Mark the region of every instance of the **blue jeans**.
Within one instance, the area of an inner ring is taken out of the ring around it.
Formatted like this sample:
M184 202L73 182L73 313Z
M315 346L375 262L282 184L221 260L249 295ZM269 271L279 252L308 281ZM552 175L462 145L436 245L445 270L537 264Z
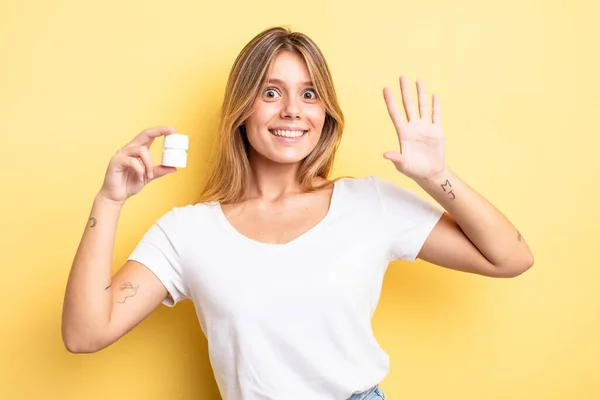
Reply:
M364 392L360 393L354 394L349 398L346 400L379 400L383 399L384 400L386 399L385 395L379 387L380 386L376 385L375 386L371 388Z

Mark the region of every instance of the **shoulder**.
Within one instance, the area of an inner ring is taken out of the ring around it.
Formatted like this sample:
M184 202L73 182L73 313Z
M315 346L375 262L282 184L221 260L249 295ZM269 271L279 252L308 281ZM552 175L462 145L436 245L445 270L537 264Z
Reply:
M212 214L214 214L214 208L218 206L218 203L198 203L196 204L190 204L179 206L174 206L162 214L157 221L157 224L166 228L176 228L179 230L188 228L195 226L199 220L205 220Z
M368 199L379 199L381 188L390 185L394 186L395 184L374 175L367 175L359 178L349 177L340 178L339 181L340 191L343 191L357 198Z
M388 179L381 178L374 175L368 175L361 178L342 178L340 181L341 191L345 192L350 199L362 200L360 202L368 202L370 206L377 207L384 209L393 207L396 208L400 207L409 210L415 207L432 207L431 202L423 196Z
M344 190L350 191L356 194L371 192L374 188L374 179L380 179L372 175L367 175L363 177L342 177L337 180L336 185L340 186L344 188Z
M343 177L336 180L333 197L337 201L354 210L360 209L365 210L374 211L380 207L380 202L375 182L377 178L371 175L360 177Z
M218 220L214 211L214 206L210 204L190 204L181 206L175 206L162 213L155 221L149 229L150 235L167 238L170 243L180 249L187 248L192 241L207 237L214 231L214 227Z

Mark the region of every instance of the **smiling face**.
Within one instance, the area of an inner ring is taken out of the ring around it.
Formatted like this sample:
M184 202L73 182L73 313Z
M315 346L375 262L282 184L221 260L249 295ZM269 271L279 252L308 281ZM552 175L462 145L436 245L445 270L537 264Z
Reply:
M268 81L255 100L253 112L245 123L247 137L251 147L250 152L250 159L255 161L259 158L264 158L277 163L299 163L313 150L319 141L326 116L326 110L317 95L305 62L300 54L288 51L283 51L277 55L268 76Z

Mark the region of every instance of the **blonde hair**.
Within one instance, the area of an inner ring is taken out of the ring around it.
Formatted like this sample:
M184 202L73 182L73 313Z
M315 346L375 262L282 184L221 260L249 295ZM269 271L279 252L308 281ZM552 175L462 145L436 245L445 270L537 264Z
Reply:
M273 27L265 30L252 39L242 50L235 61L230 72L223 101L216 145L214 161L211 165L207 182L198 201L203 202L217 201L223 204L235 203L243 200L252 172L248 156L249 144L243 124L252 113L255 100L268 80L267 75L277 55L283 51L295 52L301 55L306 64L317 94L325 108L326 116L320 139L314 150L302 161L298 173L298 183L302 191L311 191L317 188L313 184L313 178L320 177L326 179L332 171L335 154L339 145L344 126L344 117L339 105L328 65L318 46L307 35L282 27Z

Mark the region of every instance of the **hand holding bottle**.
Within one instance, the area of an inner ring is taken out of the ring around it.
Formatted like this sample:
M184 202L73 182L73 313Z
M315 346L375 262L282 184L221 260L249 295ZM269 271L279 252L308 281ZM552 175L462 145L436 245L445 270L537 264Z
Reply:
M175 132L174 128L160 126L144 130L129 143L112 156L106 172L105 179L99 195L113 202L122 204L130 197L138 193L150 182L165 175L176 172L178 168L159 165L160 166L154 166L149 150L155 138L162 136L167 136Z

